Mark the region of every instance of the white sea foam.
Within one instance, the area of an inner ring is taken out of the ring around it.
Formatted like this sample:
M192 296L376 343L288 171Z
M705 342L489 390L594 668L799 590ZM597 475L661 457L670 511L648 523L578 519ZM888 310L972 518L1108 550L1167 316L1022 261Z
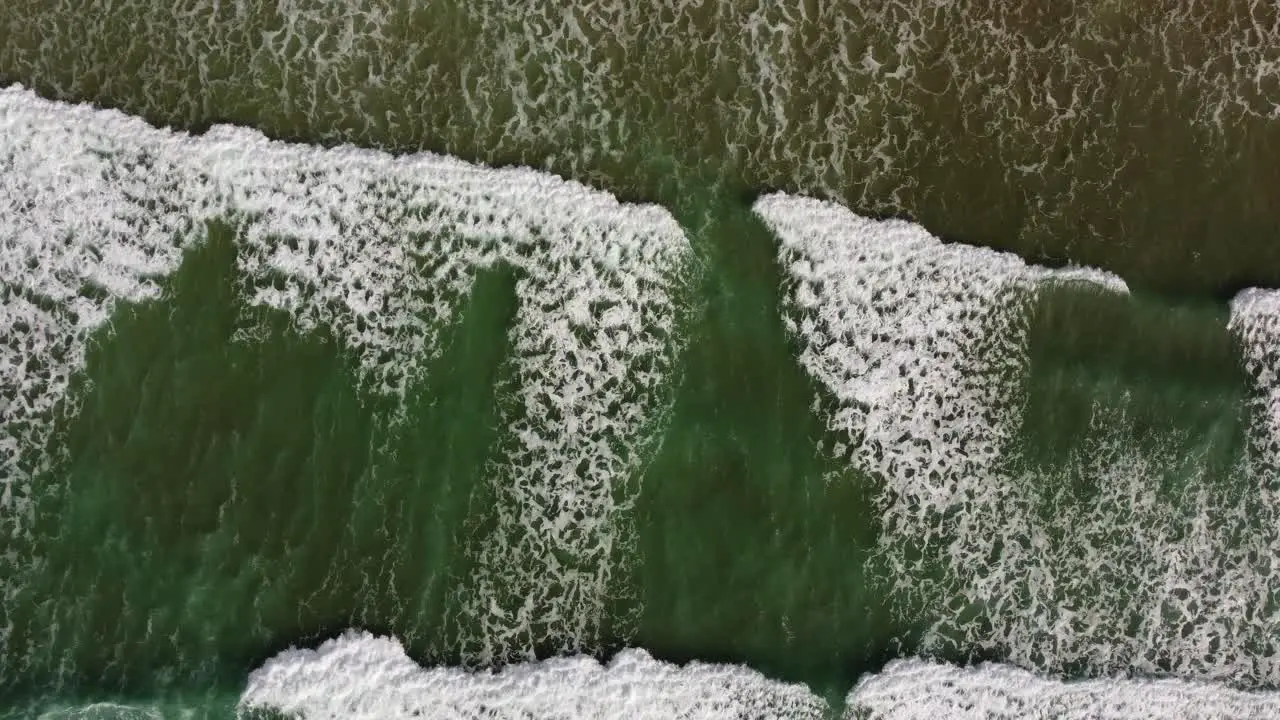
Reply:
M620 514L637 491L632 478L648 426L661 414L666 395L663 380L680 342L674 333L675 290L684 270L686 240L671 215L658 207L623 205L607 194L530 169L490 169L430 154L399 157L347 147L328 149L274 142L251 130L222 125L199 137L154 128L117 112L48 102L16 86L0 92L0 208L0 477L4 485L0 519L7 533L19 533L33 493L31 483L55 458L46 451L54 413L73 375L83 367L87 343L119 303L157 298L160 278L177 269L185 249L203 240L205 221L226 220L239 228L238 264L248 302L289 312L300 331L327 326L358 360L370 391L402 397L439 348L438 332L453 319L478 270L502 262L517 268L519 305L512 335L518 401L506 405L506 457L491 469L499 521L481 547L475 587L483 595L501 578L506 593L470 601L468 626L483 626L482 658L526 650L535 641L582 648L592 644L625 535Z
M745 667L692 662L681 667L653 659L647 652L635 648L618 653L606 666L583 655L510 666L500 671L470 672L454 668L423 669L407 656L398 641L361 632L349 632L312 650L291 649L275 656L251 674L240 703L242 709L265 707L297 714L306 720L430 718L595 719L613 718L679 720L736 718L794 720L825 717L827 704L802 685L775 682Z
M492 470L497 526L482 546L478 574L462 593L462 611L469 623L483 616L482 630L464 650L473 659L485 663L517 652L532 658L535 644L555 652L596 649L607 600L617 598L616 560L631 556L625 513L638 493L638 476L649 438L656 438L679 342L674 325L678 310L669 291L686 245L671 216L649 209L589 228L585 237L575 234L567 252L550 247L531 247L532 260L518 260L526 273L516 285L521 304L513 332L517 364L512 400L502 411L509 432L504 462Z
M1006 665L986 663L969 669L915 659L893 661L878 673L864 676L848 696L845 717L849 720L1017 720L1028 718L1050 718L1057 720L1261 720L1280 717L1280 694L1243 692L1209 684L1168 679L1137 679L1119 678L1066 682L1049 679Z
M161 131L119 114L44 102L17 88L0 91L0 292L0 407L6 531L17 528L56 405L83 359L89 337L120 303L152 299L208 219L233 219L242 229L240 260L248 300L289 311L301 328L329 326L359 359L372 388L389 395L405 392L480 267L503 261L521 268L514 362L521 391L507 408L509 453L493 474L501 506L496 530L483 548L472 601L493 589L494 607L469 606L485 635L469 640L478 659L525 650L535 630L565 648L591 644L623 534L617 530L645 427L661 412L661 383L674 348L672 280L683 262L684 240L666 212L618 204L606 195L527 170L489 170L430 155L399 158L347 148L326 150L269 142L254 132L220 126L201 138ZM1038 270L995 252L941 244L908 222L877 223L813 200L772 195L756 207L782 239L781 258L794 279L787 315L803 346L802 362L835 397L832 427L846 435L846 454L891 482L889 545L908 536L952 539L945 589L984 607L994 638L1019 664L1053 666L1082 659L1099 667L1171 664L1175 672L1247 683L1276 677L1273 620L1262 611L1275 583L1246 558L1280 557L1274 537L1261 535L1228 555L1217 552L1262 508L1276 507L1269 484L1253 498L1192 497L1171 508L1148 485L1162 461L1104 446L1083 449L1069 472L1101 477L1104 498L1084 507L1063 506L1061 526L1038 526L1029 490L996 462L1013 420L1010 385L982 383L1022 372L1025 356L1022 314L1032 293L1046 281L1081 280L1122 291L1119 280L1090 272ZM254 674L242 703L300 710L308 717L392 716L402 710L468 717L808 717L822 714L823 703L803 688L773 682L742 668L694 664L678 669L632 649L605 665L574 657L478 674L416 667L395 641L352 633L312 651L287 651ZM992 712L1114 713L1129 718L1172 696L1195 717L1273 717L1273 698L1189 683L1109 680L1063 685L998 666L964 670L904 661L861 683L850 702L887 717L910 717L921 704L935 717L996 706ZM1277 313L1276 295L1254 290L1237 298L1232 315L1271 424L1253 440L1274 458ZM1113 627L1116 616L1138 610L1136 636ZM983 575L977 571L996 541L1004 558ZM943 622L938 634L976 637ZM418 283L412 300L395 283ZM942 526L943 510L965 510ZM630 363L653 360L648 375Z
M1201 441L1170 427L1136 448L1134 422L1123 405L1093 408L1089 429L1075 441L1066 458L1051 465L1022 459L1018 436L1021 428L1033 303L1050 282L1087 280L1100 292L1123 291L1121 280L1092 272L1037 269L1003 253L942 243L917 226L899 221L874 222L833 204L775 194L760 200L755 209L781 239L780 259L790 276L785 312L801 347L803 365L830 396L825 408L839 453L883 482L880 557L894 586L884 591L935 618L924 639L924 650L997 652L1016 665L1048 671L1169 673L1248 686L1280 683L1280 641L1274 633L1278 586L1271 565L1280 552L1280 510L1265 459L1276 455L1274 444L1225 468L1211 466L1196 449ZM1253 349L1247 357L1275 418L1273 318L1258 315L1268 304L1255 296L1239 303L1234 323Z
M1231 302L1231 327L1242 343L1247 368L1254 378L1257 388L1255 408L1258 419L1265 425L1252 438L1259 461L1280 457L1280 291L1252 288L1240 292ZM1273 472L1279 470L1271 460Z
M1089 282L1107 290L1128 292L1120 278L1095 270L1050 270L1029 266L1013 255L967 245L943 244L918 225L899 220L877 221L861 217L838 204L776 193L759 199L754 209L780 240L780 260L794 285L786 299L788 328L802 340L801 363L835 398L830 427L850 440L839 451L888 481L899 500L890 509L894 521L917 522L896 513L939 512L986 490L962 479L991 474L1000 452L1015 427L1009 382L990 382L1022 371L1025 312L1039 281Z

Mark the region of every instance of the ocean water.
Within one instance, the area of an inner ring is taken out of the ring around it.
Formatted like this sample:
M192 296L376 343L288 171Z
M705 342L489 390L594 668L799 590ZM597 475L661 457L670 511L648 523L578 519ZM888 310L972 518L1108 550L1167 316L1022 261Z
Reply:
M1280 493L1280 300L1275 285L1276 7L1266 3L1065 3L1048 12L957 2L594 4L200 2L174 4L13 2L0 9L11 38L0 49L0 98L0 716L67 718L204 717L1272 718L1280 714Z
M661 175L639 169L657 148L686 162L722 169L747 187L781 189L840 201L867 214L911 217L942 237L1012 250L1032 260L1106 267L1132 282L1169 292L1217 293L1224 300L1242 286L1280 282L1273 197L1280 186L1280 136L1275 127L1280 76L1280 8L1268 0L1077 0L1033 5L982 0L670 0L646 1L373 0L357 3L322 0L11 0L0 11L7 38L0 50L0 81L22 83L52 98L103 103L160 123L200 130L220 121L253 126L274 137L329 144L346 142L398 151L431 150L499 164L517 163L565 174L629 198L656 199Z

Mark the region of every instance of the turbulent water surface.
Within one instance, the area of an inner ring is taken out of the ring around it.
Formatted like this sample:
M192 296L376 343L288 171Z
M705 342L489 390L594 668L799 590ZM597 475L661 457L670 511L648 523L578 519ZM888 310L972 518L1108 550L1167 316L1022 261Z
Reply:
M1039 10L985 2L311 2L94 2L88 7L20 0L1 6L0 105L0 709L2 717L635 718L1268 718L1280 716L1280 298L1274 198L1280 189L1280 7L1268 2L1070 2Z

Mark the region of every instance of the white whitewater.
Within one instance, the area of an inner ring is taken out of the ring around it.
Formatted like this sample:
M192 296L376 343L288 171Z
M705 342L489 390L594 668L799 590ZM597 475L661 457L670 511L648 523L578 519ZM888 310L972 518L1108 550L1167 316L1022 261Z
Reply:
M241 711L267 707L310 720L394 720L423 717L498 720L692 719L789 720L832 717L834 709L803 685L774 681L746 667L693 662L681 667L654 659L642 649L623 650L604 665L588 657L559 658L510 666L500 671L473 672L455 668L423 668L410 660L397 640L351 631L314 649L287 649L251 673L239 704ZM844 720L1022 720L1030 717L1057 720L1262 720L1280 716L1280 693L1244 692L1206 683L1167 679L1116 678L1063 682L1007 665L990 663L964 668L921 660L893 660L882 671L864 676L846 697Z
M207 219L236 223L246 299L289 312L301 329L329 326L360 361L370 387L393 398L410 388L480 269L501 262L521 268L514 338L521 407L509 417L508 454L492 479L503 507L467 595L466 611L483 632L465 640L474 659L524 653L531 627L566 650L591 646L626 535L619 520L648 428L663 413L664 383L679 345L674 324L688 249L680 229L662 208L623 205L605 194L531 170L493 170L430 154L399 158L354 148L322 149L269 141L254 131L219 126L200 138L154 128L123 114L43 101L19 87L0 92L0 479L0 530L21 536L38 475L54 458L41 453L71 378L82 368L88 343L119 304L158 298L161 278L177 269L185 250L202 241ZM1247 647L1273 648L1273 621L1251 611L1276 583L1247 559L1280 555L1275 538L1264 536L1232 557L1218 553L1239 515L1278 506L1270 483L1238 509L1212 499L1175 513L1141 488L1145 461L1102 446L1077 471L1105 473L1114 496L1067 519L1071 552L1047 543L1020 485L998 461L1013 421L1012 386L982 382L1018 376L1025 360L1023 309L1043 283L1082 280L1108 292L1124 290L1118 279L1088 270L1044 271L993 251L942 245L915 225L866 221L841 207L775 195L756 208L782 239L781 259L794 280L786 308L806 366L838 402L828 421L846 437L841 453L886 478L897 499L887 505L887 558L901 541L944 536L940 518L950 511L951 560L939 591L964 593L984 610L1017 665L1054 667L1083 659L1142 671L1142 646L1157 647L1181 675L1248 684L1277 678L1277 653L1249 653ZM305 717L634 718L820 718L830 709L805 687L772 681L744 667L692 663L681 668L629 649L605 665L578 656L479 672L418 667L395 640L353 631L314 650L287 650L250 675L240 706L279 708ZM908 659L864 679L849 695L850 717L1276 717L1276 696L1184 680L1097 680L1066 684L1000 664L963 669ZM1274 294L1258 290L1239 297L1232 314L1269 420L1251 439L1260 458L1277 456L1280 303ZM1144 592L1131 599L1108 596L1102 583L1074 589L1094 605L1017 607L1010 594L1064 585L1093 573L1136 578ZM1134 511L1117 526L1134 540L1123 556L1092 540L1118 520L1105 509L1121 503ZM1137 612L1142 623L1130 645L1108 633L1113 612ZM974 562L998 540L1008 542L1007 562L983 576ZM936 636L975 639L941 621ZM1174 608L1176 637L1159 613ZM513 484L517 464L533 468ZM1037 540L1020 555L1021 536ZM6 569L25 559L4 555Z
M1242 692L1204 683L1174 680L1104 679L1069 682L1047 679L1007 665L988 663L966 669L919 660L896 660L878 673L864 677L849 695L845 717L849 720L1019 720L1031 718L1061 720L1265 720L1280 716L1280 694Z
M438 333L453 319L478 270L502 262L519 269L517 318L511 331L519 397L504 419L506 456L489 478L498 499L498 523L481 547L476 578L460 592L467 626L483 628L465 648L477 660L527 654L534 637L566 651L593 647L627 533L619 514L638 490L633 479L646 435L670 396L663 381L680 346L673 324L688 248L683 232L665 209L621 204L607 194L530 169L491 169L436 155L395 156L348 147L327 149L274 142L251 130L220 125L201 137L158 129L116 112L49 102L16 86L0 93L0 318L0 525L6 535L21 536L32 496L56 490L31 484L56 458L44 452L56 412L73 375L83 368L87 343L120 303L157 298L159 280L179 267L185 249L203 241L205 221L231 221L240 231L238 263L249 302L288 311L301 331L327 325L359 361L370 389L395 398L408 391L439 347ZM252 341L255 328L244 328L240 339Z
M899 660L864 678L848 693L844 715L848 720L1103 718L1108 720L1266 718L1280 716L1280 694L1246 692L1218 683L1174 678L1152 679L1112 675L1109 669L1148 670L1138 648L1152 642L1182 675L1248 684L1270 678L1269 658L1251 654L1248 644L1267 641L1268 620L1249 614L1248 600L1268 591L1270 577L1246 560L1252 552L1276 557L1280 548L1238 547L1234 556L1217 558L1238 514L1258 507L1227 509L1208 496L1180 514L1143 487L1156 462L1103 445L1085 447L1071 472L1098 474L1111 489L1093 507L1067 512L1064 544L1078 547L1079 556L1050 545L1031 504L1030 478L1007 475L1000 457L1017 421L1016 383L1026 369L1026 315L1037 292L1048 284L1076 283L1099 292L1128 292L1119 278L1084 268L1046 271L996 251L941 243L911 223L870 221L834 204L776 194L761 200L755 209L781 239L780 260L790 276L787 316L802 345L801 362L836 399L828 421L847 441L832 449L886 479L887 558L895 560L899 542L956 533L945 577L937 588L900 587L902 593L959 592L986 606L998 640L1010 643L1014 664L987 664L966 668L915 659ZM495 674L419 668L393 642L353 633L311 650L288 650L254 673L241 705L288 708L308 718L433 715L445 717L612 718L649 717L652 706L660 717L813 717L830 711L817 697L740 669L693 665L679 670L631 649L603 667L585 657L530 663ZM1279 295L1254 292L1238 300L1231 325L1251 349L1251 369L1261 387L1273 387L1280 316ZM1057 667L1101 654L1101 679L1068 682L1017 667ZM1123 573L1167 582L1144 585L1145 594L1126 599L1089 582ZM1081 607L1054 607L1053 583L1072 583L1071 573L1084 573L1077 590L1095 603ZM936 623L935 642L951 637L979 646L981 639L953 615ZM1121 611L1148 613L1136 640L1106 627ZM992 550L993 542L1007 542L1003 566L984 576L972 557ZM1106 524L1132 535L1132 546L1108 551ZM1020 612L1010 595L1042 592L1035 607ZM1173 611L1182 644L1172 643L1160 611ZM1101 416L1094 421L1105 430L1124 419ZM1253 627L1229 624L1230 617L1254 617ZM1123 504L1131 514L1119 517L1108 509ZM1019 546L1021 532L1033 539L1028 550ZM1172 526L1193 531L1172 539ZM900 563L902 578L919 569ZM946 512L959 519L944 527ZM1208 521L1221 511L1217 530Z
M1241 291L1231 302L1231 328L1242 341L1247 369L1253 376L1257 385L1256 410L1265 423L1251 438L1258 459L1268 463L1273 479L1276 469L1274 459L1280 457L1280 291L1254 288ZM1258 490L1272 494L1277 490L1273 480Z
M826 703L803 686L778 682L744 667L696 663L678 666L656 660L643 650L623 650L605 666L588 657L568 657L511 666L496 672L470 672L455 668L425 669L411 661L397 640L351 631L312 650L289 650L277 655L251 674L240 702L241 708L266 707L299 714L308 720L398 720L408 718L511 720L572 719L684 720L734 718L769 720L821 718L829 712Z
M1081 292L1125 292L1120 279L1087 269L1045 270L992 250L943 243L913 223L865 219L836 204L778 194L759 199L755 212L777 233L788 279L784 310L801 350L801 362L829 396L823 407L840 456L880 479L884 521L879 550L896 597L923 607L933 620L923 642L926 651L998 653L1015 665L1048 673L1169 675L1249 687L1280 685L1280 642L1274 611L1279 585L1272 561L1280 555L1280 497L1275 491L1277 392L1277 307L1274 294L1245 294L1234 306L1231 328L1243 342L1262 412L1250 433L1251 450L1222 479L1196 458L1185 458L1181 436L1161 436L1154 450L1140 451L1125 444L1130 425L1124 409L1095 407L1090 428L1065 463L1047 469L1018 460L1023 381L1030 373L1027 332L1035 300L1049 283L1077 282ZM1190 477L1185 490L1172 497L1161 492L1163 477ZM1097 491L1083 500L1069 494L1083 480Z
M1088 268L1050 270L1028 265L1015 255L961 244L944 244L918 225L898 220L876 221L856 215L839 204L776 193L758 200L754 210L779 238L779 259L791 283L784 298L788 328L801 341L801 365L833 395L836 405L827 421L831 428L848 439L836 452L885 480L899 501L886 508L891 528L907 529L927 520L919 515L941 513L980 494L998 491L964 479L991 476L1016 425L1016 379L1024 370L1026 313L1040 283L1082 282L1110 292L1128 292L1120 278Z

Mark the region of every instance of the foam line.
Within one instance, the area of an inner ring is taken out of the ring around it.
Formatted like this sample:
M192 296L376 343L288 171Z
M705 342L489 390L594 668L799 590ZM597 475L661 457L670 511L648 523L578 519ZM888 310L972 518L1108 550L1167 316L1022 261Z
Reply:
M1246 367L1253 376L1256 384L1255 409L1264 426L1252 438L1257 459L1268 463L1268 470L1273 474L1280 470L1275 463L1275 458L1280 457L1280 349L1280 291L1255 288L1242 290L1233 298L1230 305L1231 312L1230 327L1240 340L1244 351Z
M1280 716L1280 693L1250 693L1209 684L1168 679L1137 679L1121 678L1066 682L1046 678L1006 665L988 663L966 668L914 659L893 661L880 672L863 677L848 697L845 717L849 720L1012 720L1026 718L1052 718L1056 720L1146 720L1154 717L1166 720L1260 720Z
M679 720L739 718L793 720L825 717L827 704L803 686L774 681L744 667L693 662L683 666L657 661L642 649L624 650L603 665L588 657L569 657L514 665L497 672L470 672L454 668L424 668L411 661L398 641L361 632L349 632L314 649L291 649L278 654L252 673L240 702L241 709L264 707L297 714L306 720L430 718L542 719L609 718Z

